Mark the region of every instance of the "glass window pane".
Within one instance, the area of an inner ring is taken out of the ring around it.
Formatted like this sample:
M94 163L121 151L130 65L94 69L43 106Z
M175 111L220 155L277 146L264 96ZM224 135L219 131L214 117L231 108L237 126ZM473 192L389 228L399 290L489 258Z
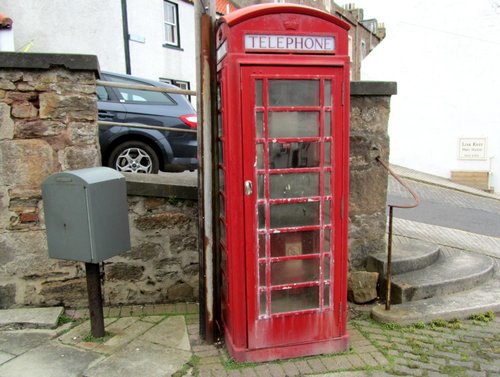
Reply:
M292 111L288 112L269 112L269 138L288 137L314 137L319 136L319 112L303 112Z
M330 307L330 302L331 302L330 298L331 292L330 285L328 284L324 286L324 306L328 307L329 305Z
M217 149L218 157L218 163L221 164L224 162L223 150L223 146L221 141L219 140L217 143L218 151Z
M311 196L315 196L319 195L319 173L301 173L299 174L273 174L269 176L270 180L270 194L271 198L291 198Z
M315 258L314 259L296 260L290 260L282 262L275 262L271 264L271 285L291 284L319 280L319 259Z
M263 106L263 102L262 97L263 99L262 92L262 80L256 80L255 84L256 86L256 101L255 105L261 107L259 106Z
M260 263L259 266L259 286L266 286L266 264L264 263Z
M222 135L223 130L222 115L221 113L218 113L217 118L218 136L221 137Z
M165 22L175 23L175 9L173 4L168 2L164 2L164 18Z
M329 137L332 136L331 133L331 113L332 112L328 111L324 113L324 135L325 137Z
M224 182L224 171L220 168L218 169L219 181L219 189L220 191L224 191L225 187Z
M256 115L255 126L256 124L256 138L262 138L264 137L263 126L263 113L259 112L257 112Z
M176 25L165 24L165 42L166 42L170 44L177 45L177 29Z
M324 252L329 253L331 252L330 245L330 238L331 230L329 229L325 229L324 232Z
M269 80L269 106L319 106L319 80Z
M317 142L299 142L295 143L269 143L269 168L272 169L287 168L310 167L315 167L319 166L320 144Z
M108 101L109 99L109 95L107 91L104 87L100 86L96 86L96 93L99 101Z
M123 88L117 88L121 98L127 102L142 102L156 103L166 105L172 105L176 103L170 97L164 93L159 92L155 92L144 90L131 89Z
M225 223L223 221L219 221L219 222L220 240L224 242L225 244L226 238L226 232Z
M266 292L261 292L260 295L259 301L260 307L259 311L260 315L265 315L267 312L266 301Z
M225 216L225 203L223 195L219 194L218 199L219 197L219 214L221 218L224 218Z
M304 203L296 203L276 204L271 206L270 212L271 220L270 218L271 228L292 227L314 225L319 225L319 202L308 202Z
M315 287L307 287L292 289L272 291L271 294L271 312L272 314L318 308L319 304L319 287L313 286Z
M330 275L331 271L330 266L330 256L326 256L324 257L323 276L325 280L330 280Z
M324 85L324 106L330 106L332 105L331 86L331 80L325 80Z
M331 143L327 142L325 142L324 145L324 166L331 166Z
M326 201L323 203L324 207L324 212L323 210L324 216L324 224L330 224L331 216L330 217L331 209L331 203L330 201Z
M265 206L263 205L259 205L258 208L258 215L259 229L265 229Z
M256 150L257 158L256 156L257 162L257 168L259 169L263 169L264 167L264 145L262 144L257 144L256 146Z
M324 195L332 195L331 190L331 173L329 172L325 172L324 175Z
M270 234L271 257L294 256L312 254L317 254L320 252L319 247L320 234L318 230L314 231L293 232L279 233Z
M264 175L258 175L257 179L258 183L258 198L260 199L264 199L265 188L264 183L265 183L265 179Z
M259 258L265 258L266 256L266 239L265 234L259 234L258 237Z

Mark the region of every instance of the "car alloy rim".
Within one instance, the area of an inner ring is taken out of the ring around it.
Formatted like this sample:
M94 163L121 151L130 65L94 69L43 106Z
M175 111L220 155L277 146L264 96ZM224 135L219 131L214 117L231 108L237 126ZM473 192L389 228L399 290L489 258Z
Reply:
M152 161L150 156L143 150L139 148L127 148L117 157L116 164L116 170L126 172L147 173L151 173L152 169Z

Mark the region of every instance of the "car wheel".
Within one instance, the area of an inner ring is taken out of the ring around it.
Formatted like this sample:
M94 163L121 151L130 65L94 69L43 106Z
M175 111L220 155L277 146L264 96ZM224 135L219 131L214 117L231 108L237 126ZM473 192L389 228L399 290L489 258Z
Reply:
M149 173L156 174L159 170L159 159L155 151L148 144L138 141L128 141L117 146L111 153L108 162L108 166L122 172Z

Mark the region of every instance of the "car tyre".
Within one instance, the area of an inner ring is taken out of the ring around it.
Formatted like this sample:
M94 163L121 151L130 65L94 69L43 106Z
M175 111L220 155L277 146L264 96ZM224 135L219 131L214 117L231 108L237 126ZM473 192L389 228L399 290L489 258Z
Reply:
M157 174L159 170L159 159L157 153L146 143L139 141L127 141L115 147L109 156L108 162L108 166L116 170L123 172L146 173Z

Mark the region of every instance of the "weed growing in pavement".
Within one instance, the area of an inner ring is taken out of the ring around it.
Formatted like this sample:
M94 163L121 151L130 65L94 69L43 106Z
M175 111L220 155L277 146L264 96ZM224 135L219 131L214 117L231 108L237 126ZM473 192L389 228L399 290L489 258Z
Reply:
M74 321L64 312L58 317L57 324L58 327L63 325L67 323Z
M109 332L105 332L104 336L102 337L97 338L92 335L90 331L89 333L82 338L83 343L84 342L103 343L110 339L110 338L114 336L115 335Z
M491 310L484 313L479 314L475 314L471 316L470 317L474 324L485 323L487 323L495 319L496 317L495 313Z
M462 376L466 375L466 370L464 370L464 368L456 366L450 365L444 365L439 368L439 372L449 376Z
M189 361L185 364L183 366L181 369L172 374L172 377L180 377L193 375L189 372L192 370L194 371L195 375L198 375L197 370L198 367L200 362L200 357L196 355L192 355Z

